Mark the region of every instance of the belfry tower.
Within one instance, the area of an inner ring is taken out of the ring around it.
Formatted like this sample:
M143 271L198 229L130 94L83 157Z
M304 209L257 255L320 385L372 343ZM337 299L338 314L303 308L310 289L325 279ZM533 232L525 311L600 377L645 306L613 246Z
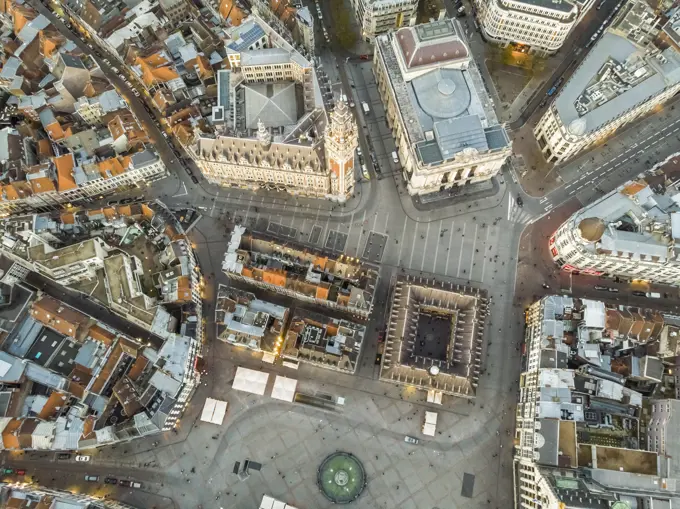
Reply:
M330 120L326 130L324 142L326 159L331 173L331 191L332 199L342 202L346 201L352 194L355 182L354 166L355 152L358 145L357 127L344 94L337 103L335 108L330 114Z

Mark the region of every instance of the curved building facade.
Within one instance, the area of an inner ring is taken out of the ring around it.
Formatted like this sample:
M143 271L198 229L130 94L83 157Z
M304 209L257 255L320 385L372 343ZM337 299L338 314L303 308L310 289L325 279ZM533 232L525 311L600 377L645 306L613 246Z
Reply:
M579 11L576 5L564 0L560 1L481 0L477 2L477 19L484 34L489 40L502 44L514 43L528 46L532 52L543 54L551 54L556 52L563 44L573 27L579 20Z

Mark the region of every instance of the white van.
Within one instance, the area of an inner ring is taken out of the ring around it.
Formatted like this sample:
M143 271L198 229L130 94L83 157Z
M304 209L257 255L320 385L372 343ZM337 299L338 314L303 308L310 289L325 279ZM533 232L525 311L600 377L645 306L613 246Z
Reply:
M399 160L398 155L396 151L392 151L391 155L392 155L393 162L396 164L399 164Z

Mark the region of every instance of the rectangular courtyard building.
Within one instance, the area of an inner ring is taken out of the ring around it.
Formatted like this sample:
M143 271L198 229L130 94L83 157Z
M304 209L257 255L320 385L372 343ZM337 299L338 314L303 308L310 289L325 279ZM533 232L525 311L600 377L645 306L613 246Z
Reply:
M378 275L377 270L354 259L340 255L336 258L293 242L283 241L259 234L247 233L245 227L236 225L231 236L222 266L223 272L230 278L241 281L300 300L321 305L348 313L361 318L367 318L371 312Z
M488 303L486 293L479 289L435 280L407 276L396 278L392 290L392 306L380 374L381 380L465 398L474 398L481 366L484 329Z
M297 309L288 329L281 353L283 358L296 362L305 362L325 368L352 373L356 372L366 330L366 326L343 319L337 319L321 314L302 309Z

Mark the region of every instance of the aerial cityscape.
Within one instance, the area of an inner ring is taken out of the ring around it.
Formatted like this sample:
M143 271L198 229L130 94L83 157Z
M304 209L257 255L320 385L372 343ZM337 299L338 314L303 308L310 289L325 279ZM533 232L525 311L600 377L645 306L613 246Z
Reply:
M340 505L371 509L670 509L680 506L680 107L680 2L665 0L0 0L0 508L26 509L327 509Z

